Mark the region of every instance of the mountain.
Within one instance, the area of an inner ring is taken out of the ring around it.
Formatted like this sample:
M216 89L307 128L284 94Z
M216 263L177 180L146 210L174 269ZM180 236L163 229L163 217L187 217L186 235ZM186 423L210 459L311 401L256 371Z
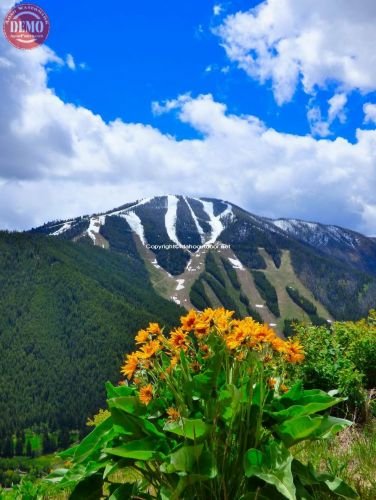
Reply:
M136 331L155 321L169 325L176 324L183 309L164 299L154 292L144 265L140 259L121 253L104 251L91 245L76 243L38 235L0 232L0 439L11 432L46 424L50 430L65 428L82 429L88 416L95 414L105 401L104 381L109 380L116 382L120 379L120 367L124 354L133 348L133 339Z
M143 199L104 213L47 223L26 233L0 232L0 358L0 438L30 427L47 425L50 430L83 428L86 418L104 404L103 382L108 379L117 382L122 356L133 347L134 333L154 320L169 327L176 324L184 309L223 306L234 311L237 316L251 315L256 319L273 325L280 333L289 333L291 320L298 319L320 324L335 319L352 319L365 315L376 303L376 240L343 228L296 220L280 219L274 220L252 214L224 200L169 195Z
M158 294L183 306L202 308L208 305L222 305L233 308L239 315L250 314L283 330L284 320L305 319L318 323L334 319L352 319L365 315L376 302L376 241L353 231L335 226L290 219L271 219L252 214L229 202L210 198L192 198L174 195L141 199L105 213L49 223L31 231L65 240L84 241L113 253L124 254L144 262L152 283Z

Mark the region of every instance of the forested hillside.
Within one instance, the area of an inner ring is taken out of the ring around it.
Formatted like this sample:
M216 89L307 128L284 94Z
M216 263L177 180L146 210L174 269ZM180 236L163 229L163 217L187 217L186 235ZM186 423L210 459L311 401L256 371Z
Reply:
M154 292L143 264L140 259L103 250L84 243L74 243L44 236L1 232L0 240L0 436L38 424L46 423L51 430L65 428L82 428L88 416L96 412L104 401L103 383L107 380L117 381L119 377L118 368L123 355L132 345L135 331L153 321L169 324L176 322L181 311L177 305L162 298Z

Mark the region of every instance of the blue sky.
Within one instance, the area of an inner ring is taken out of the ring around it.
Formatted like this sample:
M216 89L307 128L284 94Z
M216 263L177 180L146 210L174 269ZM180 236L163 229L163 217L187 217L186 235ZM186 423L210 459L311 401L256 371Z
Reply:
M100 1L90 1L57 3L49 1L39 2L49 14L53 26L47 44L58 54L72 53L77 64L83 64L88 68L71 73L67 67L50 73L50 85L63 100L86 107L99 114L107 121L120 117L123 121L148 123L179 138L195 137L198 133L191 128L184 126L171 116L155 117L152 112L151 102L174 98L178 95L189 92L193 95L211 93L216 100L226 103L231 113L256 115L268 125L281 131L302 134L311 133L305 110L311 97L298 90L292 102L279 107L273 98L270 81L262 85L237 69L235 64L229 61L213 30L220 25L226 15L251 8L263 2L255 1L235 1L222 4L210 1L194 0L187 2L145 0L138 2L109 2L107 10ZM359 95L354 98L350 120L343 124L336 122L333 127L333 136L341 135L353 140L355 130L362 122L361 102L368 99ZM318 101L323 104L332 95L330 90L320 93ZM221 6L221 15L214 15L214 6Z
M64 1L43 0L36 2L50 15L51 29L46 45L32 51L20 51L10 46L3 37L0 42L0 90L4 97L0 105L0 228L23 229L50 220L105 210L140 197L173 192L197 196L213 196L228 199L258 214L274 217L295 217L342 225L370 234L376 234L376 166L374 153L376 144L376 58L374 54L376 6L372 0L363 0L361 10L350 0L332 2L303 0L223 1L193 0L189 2L139 0L135 2ZM2 18L14 2L5 0L1 9Z

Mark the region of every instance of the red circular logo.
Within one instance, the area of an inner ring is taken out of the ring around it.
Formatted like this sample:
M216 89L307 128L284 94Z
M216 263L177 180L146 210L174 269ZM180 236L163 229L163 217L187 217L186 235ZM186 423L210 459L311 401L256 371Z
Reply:
M6 16L3 25L3 32L8 41L16 48L29 50L35 48L44 43L49 33L50 23L48 16L40 7L34 4L21 4L11 9Z

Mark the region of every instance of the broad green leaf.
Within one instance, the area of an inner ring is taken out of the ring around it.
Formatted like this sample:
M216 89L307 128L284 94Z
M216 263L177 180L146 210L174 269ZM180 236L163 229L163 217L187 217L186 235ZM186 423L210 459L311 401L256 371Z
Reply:
M124 385L118 386L114 386L110 381L105 384L107 396L108 399L127 396L134 395L135 391L134 387Z
M141 430L140 418L129 414L115 407L111 407L111 415L114 423L114 427L116 431L120 434L130 436L137 438L137 437L141 438L143 434Z
M287 447L306 439L325 439L337 433L341 430L352 424L349 421L327 416L318 416L314 417L306 416L301 416L287 420L274 427L275 431Z
M245 455L244 467L245 473L247 477L251 477L255 475L262 469L263 459L263 454L260 450L256 449L249 449Z
M127 483L126 483L117 487L114 492L110 495L109 500L122 500L133 497L132 496L133 488L134 488L133 484Z
M75 450L74 461L79 463L84 461L86 459L93 453L99 454L103 446L107 444L114 436L113 426L113 422L111 417L109 417L100 424L87 436L83 439L79 445Z
M341 398L334 399L330 397L330 401L324 402L314 402L303 405L293 405L286 409L279 411L275 412L267 411L265 412L277 421L281 421L295 417L314 414L321 411L325 410L342 401Z
M89 477L78 483L70 495L70 500L83 500L81 499L90 500L100 500L103 495L103 479L100 474L96 474Z
M209 476L200 474L190 474L186 476L180 477L178 484L175 490L174 490L168 500L179 500L186 497L182 496L182 495L186 488L200 482L206 481L211 479Z
M211 427L208 424L204 423L202 419L191 419L183 418L175 422L167 422L164 427L164 430L186 438L188 439L195 440L203 438L209 431Z
M349 485L339 478L335 477L335 478L326 480L325 483L332 492L341 497L349 499L354 499L359 498L358 495Z
M197 396L205 397L210 394L212 390L215 385L215 374L213 370L206 370L204 372L194 376L192 380L193 384L192 383L194 394Z
M161 469L162 472L171 473L179 471L180 472L192 472L199 459L200 455L202 454L203 448L203 444L192 446L183 446L176 451L172 453L166 457L166 463L168 460L168 463L162 464Z
M307 465L303 464L294 458L292 468L294 475L298 478L302 485L307 487L321 485L324 493L330 491L341 497L352 499L358 498L357 493L346 483L342 480L330 474L322 473L315 470L311 463Z
M116 408L125 412L132 415L139 416L145 415L146 411L146 406L142 404L137 396L123 396L125 397L120 397L109 399L108 404L111 411L112 408Z
M157 436L155 437L165 438L165 436L162 432L158 430L156 426L145 417L133 415L125 412L114 406L115 407L111 407L111 413L114 423L114 427L116 431L120 434L131 436L135 438L141 438L146 435Z
M247 477L255 476L269 484L274 486L285 498L292 500L296 500L296 492L291 469L291 465L293 458L289 451L285 448L283 444L272 440L262 451L254 449L247 450L244 459L244 469Z
M113 448L106 448L104 451L105 453L125 458L144 461L159 457L162 455L158 450L161 443L157 440L149 437L148 438L132 441L129 442L117 447Z
M239 500L284 500L286 497L278 492L273 486L266 485L260 489L259 487L256 491L248 492L241 496ZM303 500L302 498L298 500Z
M232 384L228 384L219 392L218 396L219 410L222 417L225 421L231 421L237 413L239 409L240 405L241 392L237 387Z
M58 453L58 456L62 458L63 460L67 460L72 459L79 445L74 445L73 447L69 448L68 449Z

